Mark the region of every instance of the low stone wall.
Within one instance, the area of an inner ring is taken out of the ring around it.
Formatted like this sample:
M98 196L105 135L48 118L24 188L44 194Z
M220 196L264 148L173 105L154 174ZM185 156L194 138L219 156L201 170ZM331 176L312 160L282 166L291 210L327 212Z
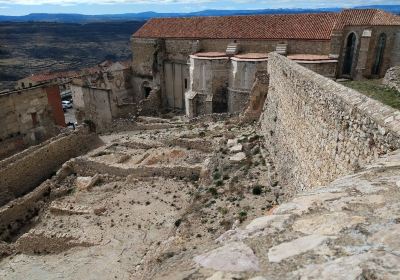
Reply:
M199 179L202 168L203 167L199 165L187 166L182 165L172 166L151 166L147 165L131 167L126 168L115 165L115 166L99 162L92 161L80 158L78 158L71 162L74 171L81 176L93 176L96 174L108 174L121 177L125 177L130 176L136 178L157 177L178 178L182 179L187 178L195 181Z
M317 74L275 53L270 54L268 69L270 76L270 83L268 95L261 119L262 132L267 142L278 176L280 184L293 189L293 193L314 185L323 185L342 175L347 174L371 162L380 156L400 148L400 112L367 97L355 91Z
M60 166L65 162L71 158L78 156L88 151L97 146L100 141L96 134L91 134L83 127L71 133L62 134L47 141L39 145L34 146L0 162L0 206L31 191L57 171Z

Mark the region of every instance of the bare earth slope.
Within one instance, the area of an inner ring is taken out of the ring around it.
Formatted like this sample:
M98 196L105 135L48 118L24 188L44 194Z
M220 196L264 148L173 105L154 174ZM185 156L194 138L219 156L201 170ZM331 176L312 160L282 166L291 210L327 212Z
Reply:
M62 167L70 171L59 184L68 193L44 204L38 216L12 241L0 243L5 254L0 263L0 279L227 279L352 279L399 279L400 271L399 217L400 157L398 151L387 156L353 174L338 179L326 186L322 186L297 194L291 199L274 180L275 172L262 137L257 134L258 126L235 126L232 121L191 124L178 120L172 121L143 117L132 131L109 134L101 137L105 144L83 156L71 160Z

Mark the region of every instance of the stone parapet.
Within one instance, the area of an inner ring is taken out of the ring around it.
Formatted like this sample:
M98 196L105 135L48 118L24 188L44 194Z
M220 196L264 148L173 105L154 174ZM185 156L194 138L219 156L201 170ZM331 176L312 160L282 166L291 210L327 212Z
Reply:
M346 174L374 161L380 156L400 148L400 112L355 91L317 74L277 54L270 54L268 70L270 75L269 92L261 120L262 130L271 148L271 154L280 177L281 184L293 188L293 193L308 188L314 185L323 185L342 175Z

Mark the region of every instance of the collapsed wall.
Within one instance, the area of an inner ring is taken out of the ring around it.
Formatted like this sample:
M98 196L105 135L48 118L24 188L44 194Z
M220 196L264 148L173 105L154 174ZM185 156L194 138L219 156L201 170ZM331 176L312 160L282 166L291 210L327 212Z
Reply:
M270 77L270 84L266 103L261 119L262 131L267 141L271 156L275 166L280 184L286 186L295 192L313 186L326 184L341 175L347 174L371 162L380 156L400 148L400 112L367 97L355 91L317 74L276 53L269 55L268 70Z
M47 141L41 144L27 149L19 153L0 162L0 194L1 192L0 206L4 205L10 201L23 195L31 191L57 171L63 163L72 158L83 154L97 146L99 140L97 135L88 132L86 128L80 128L79 130L66 134L62 134Z

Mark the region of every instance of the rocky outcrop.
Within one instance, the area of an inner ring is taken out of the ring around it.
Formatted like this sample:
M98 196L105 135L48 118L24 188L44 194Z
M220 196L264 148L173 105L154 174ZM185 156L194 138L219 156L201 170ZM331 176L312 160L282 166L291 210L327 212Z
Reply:
M228 231L215 241L221 246L202 255L195 256L193 261L201 267L213 269L204 273L201 279L212 276L216 279L250 279L257 276L262 279L397 279L400 275L400 245L399 238L400 202L400 152L396 152L363 169L356 173L339 179L324 187L317 187L311 190L297 195L293 199L274 208L272 212L252 221L246 226Z
M387 71L383 80L383 84L391 88L395 89L400 92L400 66L394 66Z

